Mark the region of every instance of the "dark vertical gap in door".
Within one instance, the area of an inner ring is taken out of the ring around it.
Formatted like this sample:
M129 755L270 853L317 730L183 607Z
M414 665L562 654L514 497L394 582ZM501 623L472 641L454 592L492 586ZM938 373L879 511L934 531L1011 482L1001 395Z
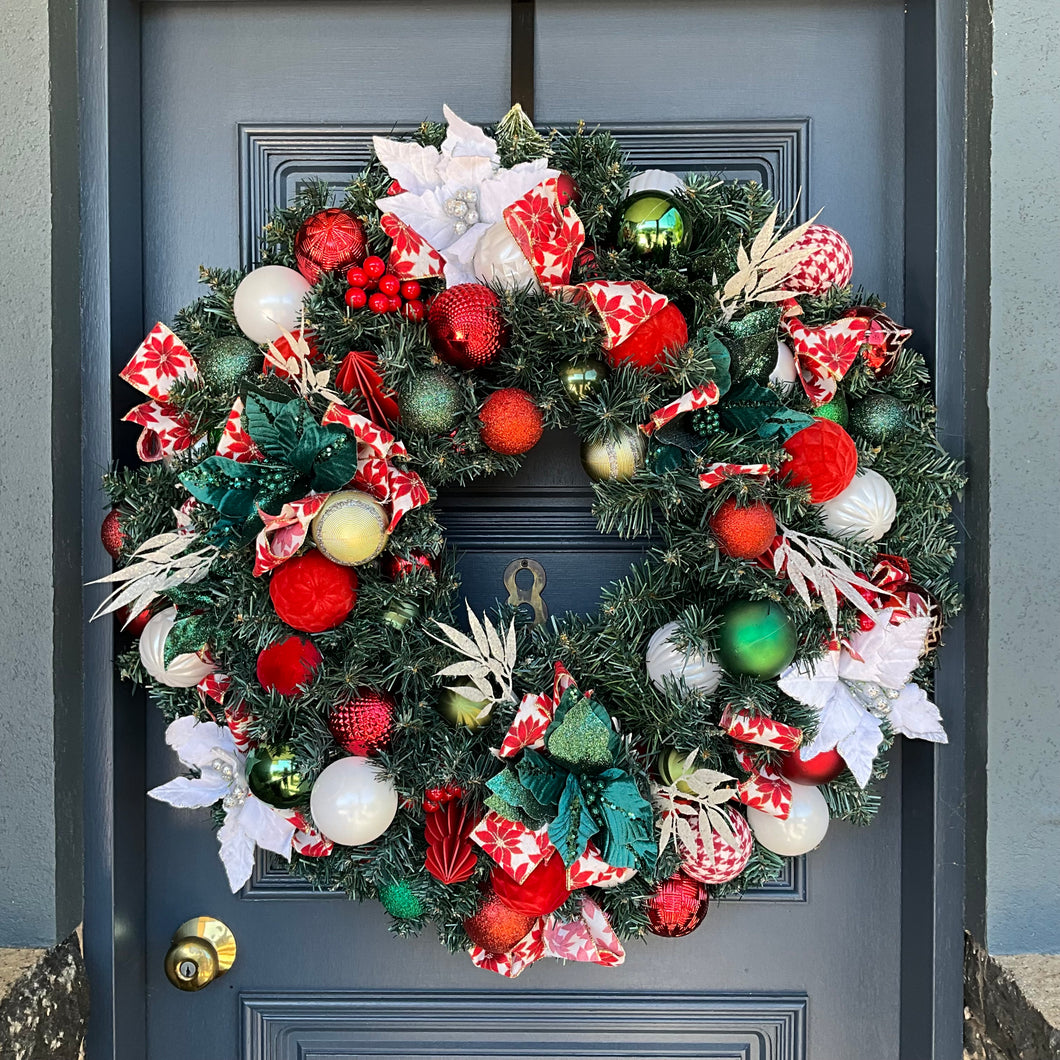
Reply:
M511 20L510 101L512 106L520 104L530 121L534 120L534 97L535 93L534 76L535 50L535 0L511 0Z

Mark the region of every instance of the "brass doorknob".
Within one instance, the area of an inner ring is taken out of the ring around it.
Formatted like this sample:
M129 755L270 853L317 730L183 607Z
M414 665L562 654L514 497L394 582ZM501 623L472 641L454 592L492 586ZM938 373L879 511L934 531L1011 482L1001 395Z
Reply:
M176 930L166 955L164 965L167 978L176 988L187 991L198 991L229 970L235 961L236 941L230 929L222 922L212 917L204 916L189 919Z

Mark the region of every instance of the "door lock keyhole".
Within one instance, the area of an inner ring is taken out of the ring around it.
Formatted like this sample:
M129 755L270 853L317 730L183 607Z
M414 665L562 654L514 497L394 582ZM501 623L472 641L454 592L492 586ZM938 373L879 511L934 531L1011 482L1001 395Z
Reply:
M534 615L533 624L543 624L548 618L548 608L541 594L545 587L547 579L544 567L536 560L529 558L521 558L512 561L505 570L503 576L503 583L509 594L508 602L518 608L529 608ZM530 584L526 584L528 574Z

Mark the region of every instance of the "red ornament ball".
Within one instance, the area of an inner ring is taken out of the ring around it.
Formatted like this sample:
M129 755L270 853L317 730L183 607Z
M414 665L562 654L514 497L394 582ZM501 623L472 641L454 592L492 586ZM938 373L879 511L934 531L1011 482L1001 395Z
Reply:
M788 274L783 283L784 289L816 296L825 293L834 286L844 286L850 282L853 269L853 259L850 246L841 234L825 225L814 224L809 227L800 239L789 249L789 253L802 250L804 257Z
M543 430L543 415L541 410L526 391L516 388L507 388L493 393L484 403L479 415L482 426L480 430L481 439L492 451L507 455L517 455L527 452L540 440Z
M576 206L582 198L582 194L574 178L566 172L561 172L557 178L556 188L558 200L561 207Z
M729 557L748 560L757 558L770 547L777 533L776 521L772 510L766 503L759 501L747 507L738 507L735 499L729 497L710 519L709 526L722 552Z
M357 599L358 578L355 569L333 562L316 549L312 549L293 558L275 570L271 577L269 592L276 613L285 623L300 631L314 633L331 629L341 624L353 609Z
M648 372L657 373L666 370L666 352L685 346L688 341L687 321L674 303L670 302L663 309L641 324L622 342L604 353L612 369L626 364Z
M499 299L493 291L481 284L466 283L453 286L437 295L431 303L427 315L428 334L433 347L443 360L455 366L468 369L484 367L494 362L508 340L507 328L500 311Z
M782 465L781 476L786 475L790 484L809 487L811 501L816 504L831 500L849 486L857 471L858 461L855 443L843 427L829 419L818 417L814 423L791 436L784 444L784 448L793 458Z
M304 689L322 660L322 655L312 642L293 635L283 641L270 645L259 653L256 665L256 674L259 682L266 691L276 691L282 695L292 695Z
M385 274L379 278L378 285L378 290L389 297L397 296L400 292L401 288L401 282L398 277L392 274Z
M368 307L371 312L378 314L383 314L390 311L390 298L381 292L375 292L368 297Z
M368 688L358 688L350 698L334 706L329 714L328 726L337 743L350 754L364 756L373 755L388 745L392 734L396 700L389 692Z
M122 607L116 611L116 617L120 631L134 637L139 637L152 615L150 608L145 608L129 621L130 612L128 607Z
M403 299L410 301L419 300L422 290L420 283L414 280L409 280L400 284L400 293Z
M330 208L311 215L299 228L294 241L295 258L298 269L310 283L316 283L322 274L361 264L367 252L367 241L364 229L359 220L341 209Z
M112 559L118 560L125 536L120 526L120 517L117 509L113 509L105 517L102 523L100 533L102 544Z
M646 909L650 930L656 935L673 938L684 936L695 930L707 914L709 901L707 890L698 882L679 870L673 876L656 884L652 896L647 900Z
M419 567L436 571L438 566L437 560L423 552L413 551L406 557L393 554L388 554L382 557L380 561L384 573L390 580L395 581L406 576Z
M779 764L781 773L786 779L798 783L810 785L820 785L836 779L846 768L846 763L835 748L820 753L808 759L802 759L798 750L781 755Z
M426 309L423 302L418 299L414 299L405 302L402 308L403 315L408 319L414 322L421 322L426 316Z
M477 912L464 922L465 931L473 943L489 953L500 954L506 953L528 934L534 924L536 917L517 912L502 902L495 893L487 892Z
M511 909L531 917L546 916L560 907L572 893L568 885L566 867L559 852L554 850L550 857L531 872L521 884L499 867L494 867L491 876L491 885L496 896Z

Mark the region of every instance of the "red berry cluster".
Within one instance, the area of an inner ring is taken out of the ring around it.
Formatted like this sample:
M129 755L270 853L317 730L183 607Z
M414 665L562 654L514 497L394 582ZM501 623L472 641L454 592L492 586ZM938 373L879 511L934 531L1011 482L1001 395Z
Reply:
M450 802L463 797L464 791L462 787L452 784L428 789L424 792L423 809L428 812L434 812Z
M361 265L348 268L346 278L350 286L345 295L346 304L352 309L367 308L374 313L402 312L405 317L416 322L424 320L426 309L420 298L421 290L420 284L413 280L403 282L395 275L387 271L385 261L379 256L368 256Z

